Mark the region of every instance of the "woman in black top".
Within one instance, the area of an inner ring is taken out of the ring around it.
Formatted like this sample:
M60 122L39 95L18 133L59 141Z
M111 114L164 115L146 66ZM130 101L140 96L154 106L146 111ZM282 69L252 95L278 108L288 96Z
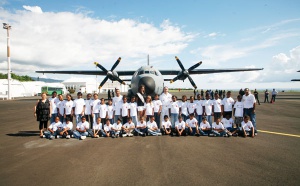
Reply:
M140 121L140 119L143 115L144 117L145 111L144 104L146 100L145 87L144 85L140 85L138 92L136 96L137 107L138 111L138 121Z
M46 93L42 93L41 95L42 99L38 100L38 101L34 109L34 116L38 119L36 120L40 122L39 123L40 137L43 137L43 129L47 129L48 120L50 119L50 113L51 115L50 108L50 102L47 98Z

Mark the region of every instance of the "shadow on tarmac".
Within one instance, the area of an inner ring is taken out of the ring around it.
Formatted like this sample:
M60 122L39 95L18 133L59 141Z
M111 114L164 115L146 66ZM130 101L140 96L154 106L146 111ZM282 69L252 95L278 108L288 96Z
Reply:
M40 132L38 131L19 131L18 133L14 133L6 134L7 136L22 137L28 137L35 136L39 136Z

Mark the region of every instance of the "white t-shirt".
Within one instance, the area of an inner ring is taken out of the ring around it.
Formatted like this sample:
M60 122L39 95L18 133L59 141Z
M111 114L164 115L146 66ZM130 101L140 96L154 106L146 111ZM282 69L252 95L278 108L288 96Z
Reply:
M243 110L244 106L243 102L239 102L237 101L234 105L235 111L235 115L233 116L238 117L243 117Z
M217 122L213 122L212 127L214 129L224 129L224 127L222 123L221 122L218 124L215 123Z
M130 116L137 116L137 103L135 102L133 103L129 103L130 112Z
M52 97L50 98L49 99L52 109L52 113L50 114L56 114L57 112L57 104L59 101L59 99L57 97L53 98Z
M153 100L154 110L154 112L158 112L160 108L161 105L162 107L162 103L161 100Z
M246 124L243 120L241 124L242 128L244 128L245 131L250 131L251 129L252 127L253 129L253 125L251 121L248 121Z
M108 105L107 107L108 115L108 119L112 119L113 117L113 112L114 110L112 105Z
M89 99L91 100L85 100L85 112L84 110L85 114L86 115L91 115L91 102L94 100Z
M93 129L96 130L101 130L102 128L102 123L97 124L99 123L94 123L93 125Z
M122 102L123 97L121 94L119 97L115 97L117 96L113 97L112 102L113 104L111 105L116 106L117 103Z
M172 95L170 93L164 94L166 93L162 93L160 96L160 98L159 98L162 103L162 109L166 111L168 111L170 103L172 100Z
M86 120L83 124L81 121L77 124L76 128L81 130L88 129L89 129L89 124Z
M73 126L73 124L70 120L68 124L65 122L60 126L64 129L68 128L68 130L72 130Z
M175 114L179 114L179 105L178 101L174 101L176 102L171 102L170 106L171 112L171 113Z
M188 114L188 102L187 101L183 102L181 102L183 101L179 102L179 106L181 109L181 113L185 115L186 117Z
M135 128L135 124L132 122L129 124L128 122L124 124L123 127L126 128Z
M187 123L189 127L197 127L197 122L198 122L196 118L191 119L193 120L189 119L187 119L186 122Z
M143 121L143 123L139 122L137 123L137 127L147 127L146 121Z
M167 129L171 128L171 123L168 119L168 121L162 121L162 129L163 127L163 126Z
M213 104L211 100L210 99L208 100L202 100L202 106L206 107L205 108L205 111L208 116L211 115L212 111L212 104Z
M148 129L157 128L158 128L156 123L154 120L153 122L149 121L148 120L147 125Z
M212 100L212 101L214 108L214 112L221 112L221 110L222 100L220 99L215 100L217 99Z
M185 122L183 121L179 122L179 120L175 122L175 128L181 129L185 129Z
M221 121L223 124L225 128L232 128L233 127L233 123L234 123L233 119L231 117L228 121L226 118L223 118Z
M119 131L122 129L122 123L117 124L119 123L114 123L113 125L113 129Z
M201 130L202 129L211 128L210 124L208 124L210 123L206 121L206 123L201 122L200 125Z
M188 108L188 113L191 114L195 112L196 106L196 102L190 103L192 102L188 102L188 106L187 104Z
M112 130L113 125L111 124L107 125L106 123L104 126L104 131L106 131L107 132Z
M71 100L69 101L65 101L64 107L65 105L64 110L65 108L65 113L66 115L70 115L73 107L73 101Z
M106 118L107 113L108 109L107 111L107 105L105 104L100 104L99 107L99 114L100 112L99 117L102 118Z
M92 113L99 113L99 110L100 100L98 99L91 101L90 106L91 104L92 109Z
M145 103L144 106L146 111L146 115L153 115L153 110L154 106L153 103Z
M196 111L197 115L202 115L203 113L203 100L197 100L195 101L196 105Z
M121 110L123 103L121 102L117 102L114 107L115 115L120 115L121 114Z
M51 123L48 128L53 130L54 131L55 131L59 128L57 127L61 127L62 123L60 121L56 123L56 122Z
M63 100L61 101L59 100L56 105L56 106L59 110L60 115L63 115L64 114L65 102L67 101Z
M247 108L253 108L253 104L256 102L255 98L253 94L249 94L248 96L244 95L243 96L242 101L244 105L244 109L245 108L249 109Z
M73 107L75 107L75 114L77 115L82 113L83 110L84 112L83 108L85 105L85 100L82 98L78 99L75 99L73 102Z
M128 116L129 112L128 114L128 109L130 109L130 105L126 102L127 103L122 103L121 110L122 108L122 117Z
M224 110L225 112L229 112L232 111L232 108L234 104L234 102L233 98L229 97L231 98L224 98L222 101L223 106L224 104Z

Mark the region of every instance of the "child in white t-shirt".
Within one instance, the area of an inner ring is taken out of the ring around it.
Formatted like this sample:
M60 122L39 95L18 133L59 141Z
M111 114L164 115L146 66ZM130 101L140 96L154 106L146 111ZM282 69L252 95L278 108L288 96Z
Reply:
M57 130L57 134L58 134L64 138L65 137L66 139L70 139L72 134L73 134L72 130L73 126L73 124L70 120L70 118L66 118L66 121L61 125L60 129Z
M112 100L108 100L107 113L107 117L110 121L110 123L113 123L113 115L114 109L112 104Z
M234 114L235 119L234 123L235 123L237 128L242 126L241 125L241 124L243 120L243 113L244 105L242 101L241 102L242 98L241 95L238 95L237 98L238 101L235 102L234 107L233 116Z
M206 136L210 135L211 131L211 126L207 121L206 117L202 117L202 122L201 122L199 127L199 131L201 135Z
M214 116L214 120L215 122L217 118L221 118L222 112L221 105L222 107L222 101L223 100L219 99L219 95L216 91L215 95L215 99L213 100L212 101L212 116Z
M187 136L188 135L195 136L195 135L199 137L200 135L199 136L198 125L198 121L197 121L195 117L194 119L194 113L193 113L189 115L189 119L186 120L186 128L185 128Z
M196 109L195 110L196 114L196 118L198 122L202 121L203 109L203 105L202 107L203 100L201 98L201 94L198 94L197 96L197 100L195 101L196 105Z
M57 138L58 132L57 134L57 130L61 127L62 123L60 121L58 116L56 117L55 118L54 122L49 125L48 129L49 130L44 132L46 138L51 140L55 138Z
M177 97L173 95L172 97L172 101L170 102L169 115L171 116L171 120L172 128L175 128L175 123L178 119L179 113L179 104L177 100Z
M134 136L133 135L132 132L133 132L135 128L135 124L132 122L132 118L130 117L128 117L128 119L127 123L125 123L122 127L123 133L122 137L127 137L125 136L130 137Z
M172 131L171 124L171 123L169 119L168 115L165 115L164 117L164 121L162 121L162 125L161 132L163 135L170 135Z
M129 112L131 119L132 117L133 123L137 124L137 114L138 112L137 107L138 109L136 101L135 101L136 99L134 95L132 98L131 96L131 103L130 101L129 106L130 112Z
M113 129L113 126L107 118L106 123L104 126L103 132L102 133L103 137L110 137L115 138L115 133Z
M225 118L222 119L221 122L224 126L226 130L230 131L230 132L234 131L233 125L234 123L233 119L231 118L229 114L228 113L225 117Z
M205 97L205 100L202 101L203 111L203 116L205 116L206 117L208 122L211 124L212 122L212 115L211 117L212 111L212 106L213 104L211 100L210 99L210 95L207 93Z
M160 120L160 116L162 109L162 103L160 99L159 101L159 95L157 94L155 94L153 102L154 108L154 113L155 121L157 124L159 129L161 125L159 124L161 123Z
M101 118L97 118L96 123L93 123L93 128L88 130L89 133L92 138L99 138L100 135L101 137L103 130L102 132L102 127L103 127L101 122Z
M188 107L189 103L187 101L187 96L185 95L182 96L182 100L183 101L179 102L179 112L182 117L183 117L183 121L186 121L188 118L188 114L189 116L188 111Z
M112 129L114 131L116 138L118 138L122 132L122 125L120 117L117 121L117 123L114 123Z
M146 99L146 101L144 105L145 109L145 114L147 118L146 117L146 121L149 121L150 117L154 115L154 105L153 105L151 96L147 96Z
M186 135L185 128L186 124L183 120L181 116L178 116L178 121L175 122L175 129L174 133L175 131L174 135L172 132L172 136L175 135L177 135L179 137L185 135Z
M107 118L108 113L107 106L105 102L105 99L103 98L100 99L99 112L99 116L101 119L101 123L102 123L104 124Z
M143 116L139 119L141 120L137 123L135 130L136 133L144 137L146 137L148 131L147 124L144 117Z
M220 121L220 118L218 118L217 117L216 122L215 121L212 125L212 132L214 135L215 136L221 136L221 137L225 135L226 135L226 131L224 126L223 125Z
M73 134L75 138L83 140L87 138L85 137L88 136L89 123L86 120L85 116L82 116L81 118L81 122L78 123L76 127L76 129L77 130L73 131Z
M244 120L241 124L242 126L237 129L239 130L234 131L232 134L236 136L235 134L241 135L242 136L246 138L248 136L252 136L250 137L254 138L254 127L251 121L250 122L250 117L246 115L245 117L244 115Z
M159 130L157 125L155 121L154 120L154 116L150 116L150 120L147 122L148 134L152 135L153 136L159 136L161 135L160 130Z
M121 105L121 112L120 110L121 114L123 123L126 123L129 116L130 110L130 106L127 102L127 98L126 95L123 95L123 101Z

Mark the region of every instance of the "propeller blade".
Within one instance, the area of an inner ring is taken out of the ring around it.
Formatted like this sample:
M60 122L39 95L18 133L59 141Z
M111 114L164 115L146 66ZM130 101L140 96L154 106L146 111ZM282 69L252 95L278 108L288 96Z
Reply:
M202 61L199 62L189 68L188 71L194 70L195 68L199 67L202 63Z
M197 89L197 87L195 83L192 78L188 75L188 78L190 82L194 88L195 89Z
M177 60L179 67L180 65L181 70L184 71L185 69L181 62L177 56L175 56L176 62Z
M177 76L171 80L170 79L170 83L172 83L179 79L179 76Z
M111 70L112 71L117 67L121 60L121 57L118 58L118 59L112 67Z
M101 89L108 79L110 77L106 76L100 84L99 87L99 89Z
M96 62L93 63L103 71L106 73L109 71L105 70L107 69L103 67L103 66Z
M115 79L122 84L125 85L125 82L118 77Z

